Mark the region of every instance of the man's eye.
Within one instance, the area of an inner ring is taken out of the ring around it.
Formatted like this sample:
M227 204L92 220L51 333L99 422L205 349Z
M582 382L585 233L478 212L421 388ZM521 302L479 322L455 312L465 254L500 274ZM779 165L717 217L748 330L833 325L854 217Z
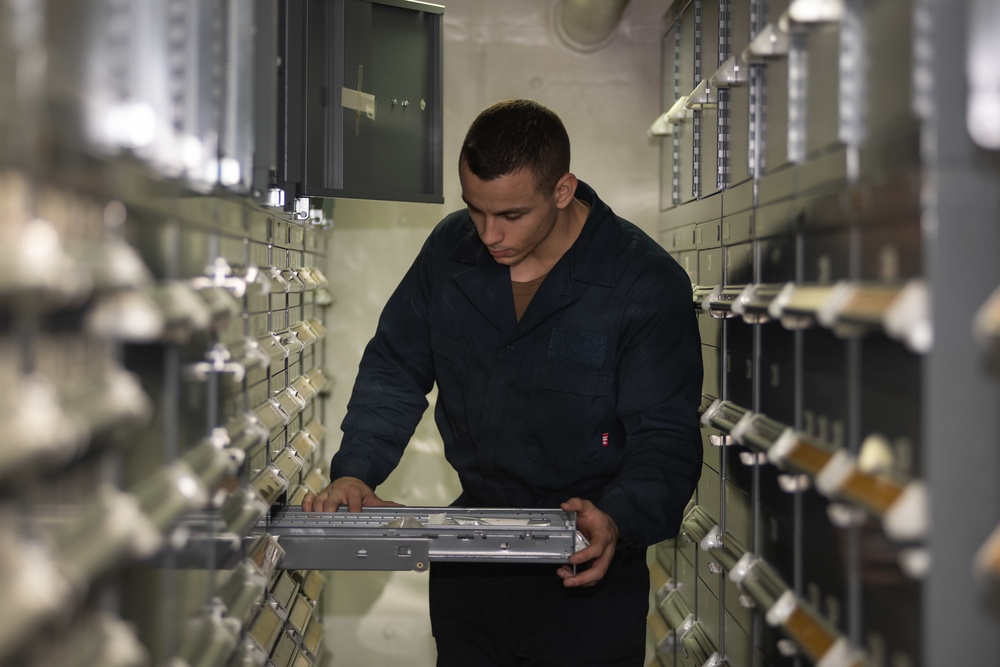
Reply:
M511 215L506 215L505 218L507 221L511 221L511 222L519 220L522 216L521 214L513 214Z

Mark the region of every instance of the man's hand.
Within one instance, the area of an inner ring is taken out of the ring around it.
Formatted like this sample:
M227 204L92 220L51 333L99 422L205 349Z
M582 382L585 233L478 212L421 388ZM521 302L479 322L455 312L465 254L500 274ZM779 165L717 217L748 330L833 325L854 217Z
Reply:
M309 512L336 512L342 506L346 505L349 512L360 512L363 506L401 506L397 503L386 501L378 497L370 487L361 480L353 477L343 477L335 480L327 487L317 494L310 492L303 497L302 504L302 510Z
M614 554L619 537L619 530L613 519L595 506L592 502L578 498L572 498L560 506L563 511L577 513L577 528L590 541L590 545L569 557L569 564L574 565L590 562L589 568L574 575L573 567L564 565L556 573L562 578L564 587L592 586L605 576Z

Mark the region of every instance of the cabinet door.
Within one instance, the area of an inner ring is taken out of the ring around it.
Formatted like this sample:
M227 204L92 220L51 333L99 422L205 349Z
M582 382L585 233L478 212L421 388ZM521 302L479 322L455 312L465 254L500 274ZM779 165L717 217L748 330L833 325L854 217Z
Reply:
M323 181L319 184L317 195L331 189L340 190L339 196L418 201L441 201L441 14L364 0L335 0L334 7L344 15L337 34L343 38L342 44L334 43L327 50L327 63L333 74L331 105L333 125L329 134L335 144L328 146ZM307 186L311 186L315 171L307 172ZM336 142L339 137L342 150L338 152Z
M441 172L442 66L441 55L442 7L403 0L309 0L301 28L289 25L288 40L298 33L305 41L305 58L299 75L303 81L305 137L301 145L302 181L289 183L286 189L295 190L295 196L336 197L431 202L443 201ZM292 137L294 117L290 116L287 136Z
M391 194L424 193L441 195L440 123L434 120L440 116L440 38L436 28L441 16L385 5L373 4L373 33L371 58L373 71L372 90L376 97L378 108L378 121L373 125L372 146L376 161L369 178L381 180L382 189ZM349 183L345 183L345 189L350 189Z

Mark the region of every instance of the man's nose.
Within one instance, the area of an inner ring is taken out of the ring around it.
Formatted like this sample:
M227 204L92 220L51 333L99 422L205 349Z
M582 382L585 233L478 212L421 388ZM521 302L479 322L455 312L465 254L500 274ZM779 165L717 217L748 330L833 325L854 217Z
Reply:
M494 216L485 216L480 235L482 242L487 246L492 246L502 241L503 235L500 219Z

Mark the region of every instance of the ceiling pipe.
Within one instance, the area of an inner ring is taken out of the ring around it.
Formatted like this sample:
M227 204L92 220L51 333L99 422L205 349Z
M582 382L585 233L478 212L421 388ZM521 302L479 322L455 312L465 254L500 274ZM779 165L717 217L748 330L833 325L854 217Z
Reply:
M556 34L565 45L576 51L587 53L599 50L608 44L615 36L622 14L629 0L559 0L555 8L554 22Z

